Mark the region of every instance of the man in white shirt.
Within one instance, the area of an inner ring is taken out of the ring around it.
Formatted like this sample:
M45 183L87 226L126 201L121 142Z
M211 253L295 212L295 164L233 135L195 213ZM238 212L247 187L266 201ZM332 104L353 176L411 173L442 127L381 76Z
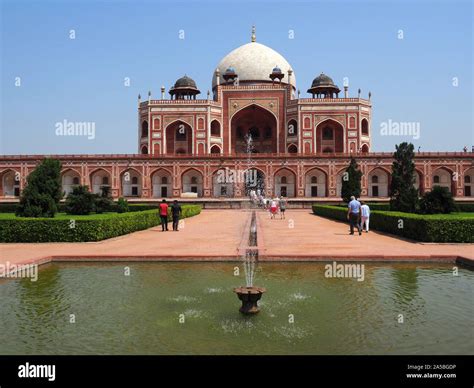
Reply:
M368 205L364 202L362 202L361 209L361 229L364 229L364 222L365 224L365 230L367 234L369 230L369 229L370 209Z

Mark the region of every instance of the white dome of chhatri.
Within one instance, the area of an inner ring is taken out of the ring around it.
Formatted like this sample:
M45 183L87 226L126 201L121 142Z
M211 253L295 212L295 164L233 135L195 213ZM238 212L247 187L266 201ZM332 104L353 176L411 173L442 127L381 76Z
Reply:
M260 81L271 82L269 76L275 67L280 68L285 76L282 80L282 83L288 83L288 70L292 68L286 59L280 54L274 50L262 44L255 42L255 36L253 33L252 38L252 42L243 45L233 50L222 59L217 66L220 73L220 84L226 84L223 75L228 68L233 68L238 76L239 82L244 81ZM290 79L290 83L296 89L295 73L293 72ZM214 72L212 84L213 89L216 85L216 72Z

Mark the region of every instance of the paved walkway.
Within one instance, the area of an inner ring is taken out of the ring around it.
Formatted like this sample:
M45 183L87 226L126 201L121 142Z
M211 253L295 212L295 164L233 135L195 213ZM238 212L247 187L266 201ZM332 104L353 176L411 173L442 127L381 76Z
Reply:
M308 210L291 210L287 211L286 220L275 219L271 220L266 212L258 212L258 217L263 240L259 244L263 249L263 254L269 258L276 259L289 256L295 258L319 257L328 259L327 257L381 259L418 259L441 258L445 256L459 256L474 259L474 244L434 244L420 243L373 231L368 233L349 235L349 225L314 215Z
M161 226L100 242L82 243L42 243L0 244L0 264L7 262L13 263L28 262L44 263L53 260L194 260L235 260L240 258L248 240L250 212L243 210L204 210L200 215L184 220L184 227L178 232L161 232ZM270 220L267 212L257 210L258 230L258 245L261 260L331 260L335 259L384 260L412 260L431 261L439 259L446 261L454 261L458 256L474 260L474 244L423 244L405 240L372 231L368 234L349 236L348 226L342 223L315 216L308 210L293 210L289 209L286 220Z
M96 257L137 259L151 257L173 258L178 257L194 259L211 258L235 258L244 232L245 225L249 217L249 213L241 210L224 211L214 210L204 210L200 215L182 220L183 226L179 232L173 232L171 223L169 223L170 232L161 232L161 226L98 242L76 243L7 243L0 244L0 263L7 261L14 263L25 261L36 260L52 256L58 258L77 257L83 259Z

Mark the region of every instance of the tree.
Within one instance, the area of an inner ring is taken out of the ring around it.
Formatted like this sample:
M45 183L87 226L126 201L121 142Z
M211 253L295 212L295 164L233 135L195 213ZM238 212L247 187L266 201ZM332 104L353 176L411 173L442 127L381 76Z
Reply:
M88 191L88 186L79 185L74 187L72 192L67 196L66 201L65 207L66 213L76 215L86 215L95 210L95 198L97 196Z
M413 161L414 157L414 146L410 143L404 142L396 146L396 150L394 153L394 161L392 165L391 190L390 209L394 211L411 212L416 212L418 205L418 190L414 187L415 177L415 165Z
M105 212L110 211L113 205L113 200L111 199L110 192L110 187L108 186L102 186L101 189L101 195L95 195L95 209L96 213L101 213Z
M19 205L16 211L17 215L23 217L53 217L58 210L58 204L62 197L61 180L61 163L58 159L44 158L38 165L27 177L27 185L23 191L21 196Z
M345 172L343 173L342 178L341 197L344 202L349 202L351 196L360 197L361 191L361 180L362 172L358 168L356 160L352 157L349 165Z
M452 212L456 210L456 206L451 193L448 188L439 186L435 186L430 192L426 192L423 197L420 204L420 208L422 213L427 214L448 213Z

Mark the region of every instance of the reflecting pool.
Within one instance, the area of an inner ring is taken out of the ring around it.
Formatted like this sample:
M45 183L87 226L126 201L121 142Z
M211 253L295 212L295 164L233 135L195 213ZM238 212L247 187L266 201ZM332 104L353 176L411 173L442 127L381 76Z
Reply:
M231 290L246 283L242 264L235 263L89 263L85 264L50 264L40 268L38 281L5 279L0 280L0 354L474 354L474 272L460 267L458 276L453 276L453 264L406 264L366 263L364 280L325 277L325 263L259 263L254 284L268 289L260 301L261 312L254 316L245 316L239 313L240 302Z

